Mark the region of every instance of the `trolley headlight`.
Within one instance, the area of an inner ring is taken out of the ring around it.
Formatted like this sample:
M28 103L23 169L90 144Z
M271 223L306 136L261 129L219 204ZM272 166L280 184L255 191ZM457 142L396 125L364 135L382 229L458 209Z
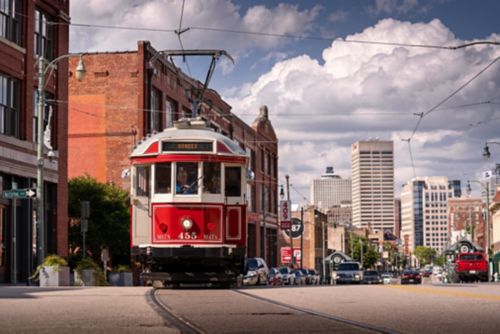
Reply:
M193 221L191 219L187 218L183 218L181 222L182 227L186 230L187 230L191 229L193 225Z

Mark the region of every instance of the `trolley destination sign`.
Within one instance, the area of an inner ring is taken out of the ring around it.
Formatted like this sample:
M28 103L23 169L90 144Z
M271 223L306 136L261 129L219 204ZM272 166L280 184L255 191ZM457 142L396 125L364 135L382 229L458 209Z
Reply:
M4 190L2 194L2 197L6 199L11 199L22 198L20 199L32 198L36 196L36 189L27 188L25 189L18 189Z

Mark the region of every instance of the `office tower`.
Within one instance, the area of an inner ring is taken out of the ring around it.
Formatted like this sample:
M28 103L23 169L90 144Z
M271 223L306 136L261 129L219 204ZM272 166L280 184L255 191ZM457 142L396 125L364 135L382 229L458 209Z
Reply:
M333 206L339 206L347 201L351 201L351 179L343 179L338 175L334 174L334 170L332 166L328 166L325 173L319 179L314 179L310 187L311 201L317 208L323 212Z
M375 230L389 230L394 231L394 166L393 141L368 140L370 141L359 141L353 144L351 148L352 158L352 199L353 225L357 227L369 227Z
M401 196L402 228L401 231L402 238L407 241L407 245L409 252L413 253L416 247L421 245L434 248L438 253L443 251L449 243L448 212L448 200L452 198L459 198L461 195L460 180L450 180L446 177L440 176L436 177L423 177L415 178L407 183L404 187Z

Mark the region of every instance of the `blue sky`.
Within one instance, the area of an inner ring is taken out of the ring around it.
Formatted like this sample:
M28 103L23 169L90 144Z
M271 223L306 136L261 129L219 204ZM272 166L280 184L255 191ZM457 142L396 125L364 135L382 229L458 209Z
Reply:
M486 140L500 141L500 61L494 62L500 55L500 45L481 45L455 51L398 46L346 43L342 39L398 43L449 46L481 40L500 41L500 0L401 0L271 1L185 0L182 27L191 29L181 35L184 48L226 49L235 59L235 64L220 62L211 84L233 107L233 112L249 123L255 118L261 105L268 105L271 119L279 138L280 182L284 182L284 175L288 173L297 192L292 193L294 202L304 202L303 197L309 197L309 186L313 178L319 177L327 165L332 165L342 177L351 177L350 145L356 141L373 138L394 140L396 168L396 196L401 185L415 176L445 176L463 181L480 178L483 171L491 168L495 161L500 162L500 146L491 148L493 161L482 162L481 151ZM183 0L107 0L72 0L71 7L72 23L164 29L178 29ZM103 51L136 50L138 40L150 40L156 49L179 49L179 41L173 32L148 32L131 29L82 28L75 25L71 28L70 51ZM308 37L293 39L207 30L207 28ZM207 66L200 61L188 60L191 74L203 80ZM402 140L410 138L414 161L412 165L407 143ZM413 134L418 118L414 113L427 113ZM458 89L457 93L435 110L431 110ZM479 75L461 89L474 75Z

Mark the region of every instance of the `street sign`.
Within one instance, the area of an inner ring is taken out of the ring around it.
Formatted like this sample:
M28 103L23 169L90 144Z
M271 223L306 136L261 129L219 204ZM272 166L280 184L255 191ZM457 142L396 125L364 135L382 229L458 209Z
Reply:
M291 261L291 255L290 257L291 252L291 248L289 247L281 247L280 252L281 250L281 263L283 264L292 262ZM294 252L294 256L295 262L300 263L301 261L301 252L300 248L295 248L295 246L293 250Z
M36 196L36 189L27 188L25 189L18 189L4 190L3 193L3 198L7 199L22 198L31 198Z
M280 201L280 225L281 229L290 229L291 227L291 202L289 201L284 200Z
M292 218L291 221L291 229L285 231L288 236L290 236L290 230L291 232L293 238L297 238L299 237L303 234L304 228L303 222L300 219L296 218Z

